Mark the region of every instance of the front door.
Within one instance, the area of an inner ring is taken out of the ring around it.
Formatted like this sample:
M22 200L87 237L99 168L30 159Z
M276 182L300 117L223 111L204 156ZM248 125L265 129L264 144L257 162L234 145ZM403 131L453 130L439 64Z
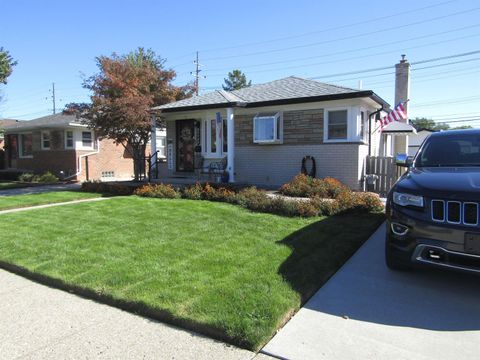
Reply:
M176 122L176 170L179 172L194 172L194 158L195 136L195 120L180 120Z

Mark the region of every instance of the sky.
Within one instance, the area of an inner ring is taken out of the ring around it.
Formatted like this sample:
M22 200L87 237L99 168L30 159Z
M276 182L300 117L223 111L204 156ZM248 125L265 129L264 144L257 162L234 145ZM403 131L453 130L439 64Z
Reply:
M200 89L202 93L219 89L228 72L234 69L241 69L255 85L292 75L354 88L371 89L391 104L394 100L394 67L403 53L412 64L409 117L430 117L440 122L449 122L451 126L467 124L480 128L480 3L476 0L405 0L401 2L380 0L360 1L306 1L184 1L116 0L52 1L0 0L2 11L0 27L0 43L18 62L6 85L1 85L0 118L33 119L52 113L52 82L55 86L57 112L68 102L89 102L89 92L82 88L82 79L98 72L95 58L100 55L125 54L139 47L150 48L166 60L166 67L177 71L176 85L182 85L193 81L194 59L198 50L201 67Z

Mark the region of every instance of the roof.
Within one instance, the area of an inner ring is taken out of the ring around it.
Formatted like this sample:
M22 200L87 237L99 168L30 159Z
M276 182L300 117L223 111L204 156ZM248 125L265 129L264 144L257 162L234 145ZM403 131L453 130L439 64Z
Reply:
M2 128L6 126L9 126L18 122L22 120L10 119L0 119L0 128Z
M371 90L359 90L291 76L289 77L232 91L227 91L221 90L155 107L154 110L160 110L163 112L168 112L216 108L235 106L252 107L310 102L365 97L369 97L387 109L390 105Z
M26 121L22 121L13 123L9 125L5 125L5 131L10 132L13 130L27 130L39 128L65 127L72 126L84 126L81 121L81 119L77 118L76 115L68 115L61 113Z

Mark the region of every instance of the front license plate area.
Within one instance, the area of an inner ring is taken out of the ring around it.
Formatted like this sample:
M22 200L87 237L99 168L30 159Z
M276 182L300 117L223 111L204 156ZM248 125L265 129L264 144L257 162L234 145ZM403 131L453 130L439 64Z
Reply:
M472 254L480 255L480 234L472 233L466 233L465 236L465 245L464 243L465 252Z

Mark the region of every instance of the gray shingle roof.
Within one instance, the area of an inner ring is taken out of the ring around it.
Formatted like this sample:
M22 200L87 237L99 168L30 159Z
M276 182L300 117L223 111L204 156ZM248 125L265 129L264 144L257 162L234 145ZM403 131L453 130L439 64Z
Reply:
M82 125L81 120L74 115L68 115L61 113L59 114L51 115L27 121L21 121L10 124L5 125L5 130L9 131L16 130L22 130L39 128L58 127L66 127L72 124L77 125Z
M371 90L358 90L311 80L304 79L297 77L291 76L286 78L281 79L262 84L253 85L249 87L228 92L223 90L213 92L156 107L153 109L166 110L182 110L206 107L222 107L231 105L234 103L241 103L247 106L261 106L269 102L290 101L294 99L298 102L307 101L316 98L335 96L346 98L348 97L369 96L374 94ZM380 99L384 103L388 106L388 104Z

